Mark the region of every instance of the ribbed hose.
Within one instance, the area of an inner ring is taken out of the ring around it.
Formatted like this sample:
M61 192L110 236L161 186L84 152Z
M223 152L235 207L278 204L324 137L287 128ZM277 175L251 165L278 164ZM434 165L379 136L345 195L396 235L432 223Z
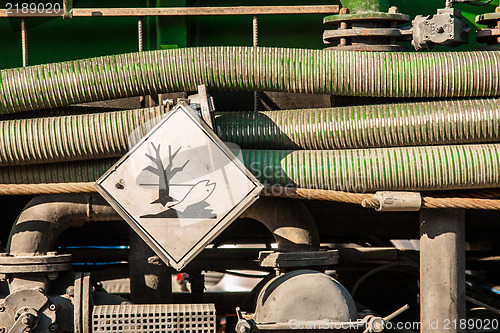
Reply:
M368 149L348 150L312 151L258 150L243 151L244 163L261 182L268 185L289 185L298 187L362 192L381 190L437 190L500 187L500 144L486 144L484 145L469 145Z
M216 120L222 134L222 140L235 143L243 148L252 149L303 149L320 150L354 148L388 147L464 143L495 142L500 140L500 99L482 99L478 100L462 100L356 106L320 109L292 110L257 112L230 112L220 113Z
M211 89L230 90L261 90L306 93L319 93L352 96L401 97L443 97L500 96L500 52L453 52L431 53L328 51L274 48L231 47L201 47L154 51L108 56L90 59L4 70L0 72L0 113L5 113L59 107L77 103L179 91L196 91L198 84L207 84Z
M157 123L163 113L162 108L158 107L112 112L52 117L0 121L0 166L16 165L53 162L116 157L124 154Z
M293 110L258 112L221 112L216 120L223 140L236 143L243 148L256 149L325 149L362 148L463 143L500 142L500 99L482 99L359 106L323 109ZM121 156L151 128L156 124L163 112L161 107L92 114L0 121L0 166L31 164L97 159Z
M243 150L244 163L265 185L292 185L297 187L351 191L400 190L434 190L467 189L500 187L500 144L486 144L482 145L467 145L424 147L365 149L355 150L304 151ZM110 167L116 160L96 160L70 163L46 164L34 166L12 167L0 168L0 183L36 183L87 182L94 181Z

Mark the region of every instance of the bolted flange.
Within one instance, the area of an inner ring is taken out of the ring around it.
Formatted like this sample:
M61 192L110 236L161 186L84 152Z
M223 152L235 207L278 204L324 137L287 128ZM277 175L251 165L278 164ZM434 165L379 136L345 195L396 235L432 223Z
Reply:
M480 43L484 43L488 44L477 49L479 50L500 50L500 6L495 8L495 13L489 13L476 16L475 22L480 24L489 26L485 29L478 29L476 33L476 40Z
M371 51L406 51L405 47L397 44L398 42L411 39L411 33L408 27L400 27L401 24L409 22L410 19L408 15L400 14L397 7L391 7L388 13L380 12L365 12L350 14L349 9L343 7L338 15L332 15L324 18L324 24L333 27L333 30L324 30L323 39L325 44L334 45L325 49L330 50Z

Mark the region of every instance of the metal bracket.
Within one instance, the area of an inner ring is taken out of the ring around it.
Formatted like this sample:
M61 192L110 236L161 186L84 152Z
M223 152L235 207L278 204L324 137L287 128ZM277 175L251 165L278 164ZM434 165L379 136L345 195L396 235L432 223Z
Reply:
M419 211L422 205L422 201L421 196L419 192L402 192L384 191L380 191L375 193L374 197L379 201L379 206L375 211Z
M338 257L338 250L321 250L317 251L297 252L285 252L263 251L259 253L259 264L263 267L273 267L277 268L288 267L304 267L325 266L337 264L339 260Z

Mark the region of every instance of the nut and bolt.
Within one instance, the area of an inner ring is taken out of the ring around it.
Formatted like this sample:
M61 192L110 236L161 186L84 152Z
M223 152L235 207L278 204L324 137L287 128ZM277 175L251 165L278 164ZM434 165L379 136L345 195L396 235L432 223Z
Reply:
M340 9L339 14L342 15L346 15L350 13L349 9L345 7L344 7ZM348 23L344 21L341 21L339 29L341 30L348 29ZM342 45L347 45L347 39L345 38L340 38L339 44Z
M57 307L57 305L53 303L49 305L49 310L54 311L56 311Z
M6 328L2 326L0 326L0 333L5 333L6 332Z
M29 325L30 323L30 319L29 317L26 317L22 318L22 323L25 325Z
M0 312L4 312L5 310L5 306L1 305L3 306L0 306Z
M7 275L3 273L0 273L0 281L3 282L7 280Z
M391 6L388 11L389 14L398 14L399 12L399 8L396 6Z
M55 332L59 329L58 328L57 324L53 323L55 324L51 324L49 327L49 331L51 332Z

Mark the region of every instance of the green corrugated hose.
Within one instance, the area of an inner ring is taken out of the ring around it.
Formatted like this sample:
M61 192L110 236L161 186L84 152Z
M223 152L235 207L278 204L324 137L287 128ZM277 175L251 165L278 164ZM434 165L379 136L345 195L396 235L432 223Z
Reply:
M423 147L389 148L348 150L312 151L256 150L243 151L244 164L265 184L291 185L306 188L330 189L354 191L397 190L437 190L491 188L500 186L500 144L485 144L481 145L466 145ZM82 182L94 181L113 164L115 160L97 160L91 161L0 168L0 183L37 183Z
M89 114L10 120L0 121L0 166L56 162L115 157L123 155L156 124L163 112L161 107L151 107L142 109Z
M59 107L77 103L179 91L196 91L198 84L207 84L209 88L223 90L261 90L306 93L322 93L335 95L389 97L443 97L500 96L500 52L450 52L432 53L328 51L274 48L228 47L201 47L154 51L108 56L90 59L4 70L0 71L0 113L6 113Z
M216 124L220 127L222 140L236 143L243 148L254 149L326 149L362 148L463 143L480 143L500 141L500 99L482 99L361 106L320 109L256 112L224 112L217 117ZM0 121L0 166L46 163L117 157L122 155L157 122L163 112L160 106L142 109L91 114Z
M236 143L243 148L252 149L309 149L314 150L356 148L389 147L465 143L498 142L500 138L500 99L482 99L478 100L461 100L356 106L320 109L292 110L256 112L221 112L215 121L220 128L223 140Z

